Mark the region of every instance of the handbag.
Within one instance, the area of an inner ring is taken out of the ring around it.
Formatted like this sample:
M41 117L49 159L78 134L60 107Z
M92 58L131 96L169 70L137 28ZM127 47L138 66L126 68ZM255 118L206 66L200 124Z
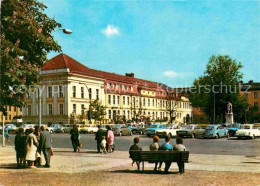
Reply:
M53 156L54 155L53 150L51 147L50 152L50 156Z
M36 152L36 158L40 158L41 156L39 152Z

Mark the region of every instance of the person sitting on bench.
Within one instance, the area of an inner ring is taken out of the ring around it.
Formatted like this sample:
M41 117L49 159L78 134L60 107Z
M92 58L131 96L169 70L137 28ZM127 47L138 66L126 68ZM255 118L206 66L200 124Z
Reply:
M180 151L186 151L186 147L183 145L183 141L182 138L178 137L177 139L176 137L176 141L177 145L174 145L173 150ZM184 173L184 163L183 161L179 161L177 162L179 169L179 173L182 174Z
M129 150L130 158L132 158L131 150L135 150L142 151L142 149L139 145L138 147L139 139L140 138L136 137L134 139L134 143L130 148ZM136 163L139 171L140 167L140 161L133 161L132 164L133 167L134 163Z
M172 146L170 143L170 136L166 136L165 139L165 143L161 145L160 149L159 150L171 151L173 147ZM165 162L165 170L163 170L167 173L171 165L171 162Z

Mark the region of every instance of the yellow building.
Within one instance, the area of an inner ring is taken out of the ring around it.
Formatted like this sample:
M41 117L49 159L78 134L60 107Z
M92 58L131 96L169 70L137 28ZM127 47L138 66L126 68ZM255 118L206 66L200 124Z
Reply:
M13 106L8 106L6 107L7 111L7 116L5 116L5 123L9 123L13 122L13 119L19 117L23 116L22 115L22 108L17 107ZM3 121L3 116L1 111L0 113L0 123L4 122Z
M61 54L46 62L41 69L41 82L40 91L41 97L42 123L70 123L72 119L82 123L89 123L86 116L90 102L97 99L101 101L102 104L106 106L106 114L103 122L112 122L120 119L129 120L136 119L141 120L145 119L151 121L159 121L169 122L170 118L170 109L175 122L183 123L192 119L192 110L188 98L181 96L177 96L171 89L166 85L150 81L135 78L133 73L122 75L91 69L83 65L65 54ZM25 122L34 123L38 123L38 106L39 102L38 95L39 90L37 89L31 91L26 101L26 105L23 109L23 118Z

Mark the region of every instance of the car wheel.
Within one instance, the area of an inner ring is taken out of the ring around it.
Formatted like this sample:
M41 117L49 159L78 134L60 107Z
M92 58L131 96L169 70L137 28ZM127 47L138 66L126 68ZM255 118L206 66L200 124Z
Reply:
M228 132L227 134L227 138L231 137L230 136Z
M130 133L130 136L134 135L133 134L132 130Z
M140 135L143 135L143 131L140 131Z
M170 138L172 138L172 134L170 132L169 134Z
M65 133L65 130L62 130L62 133Z
M219 138L219 134L216 134L216 137L214 138L218 139Z
M192 137L192 138L196 138L196 136L193 132Z
M253 135L252 138L253 140L255 137L255 135Z
M122 136L122 132L121 133L120 131L119 136Z
M149 137L152 135L147 135Z

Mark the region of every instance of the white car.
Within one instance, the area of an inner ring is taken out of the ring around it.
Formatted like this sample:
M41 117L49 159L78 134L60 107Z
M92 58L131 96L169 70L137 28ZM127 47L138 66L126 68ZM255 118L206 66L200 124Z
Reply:
M170 136L171 137L177 136L177 133L176 133L179 129L180 131L180 126L176 125L172 125L174 126L167 126L167 128L165 129L160 129L156 131L156 135L160 137Z
M240 130L236 131L236 135L235 136L239 138L250 138L254 139L256 137L260 137L260 130L259 126L258 128L256 127L252 124L245 124L243 129L238 129Z
M87 125L85 126L80 129L80 133L96 133L98 131L98 127L95 125Z

